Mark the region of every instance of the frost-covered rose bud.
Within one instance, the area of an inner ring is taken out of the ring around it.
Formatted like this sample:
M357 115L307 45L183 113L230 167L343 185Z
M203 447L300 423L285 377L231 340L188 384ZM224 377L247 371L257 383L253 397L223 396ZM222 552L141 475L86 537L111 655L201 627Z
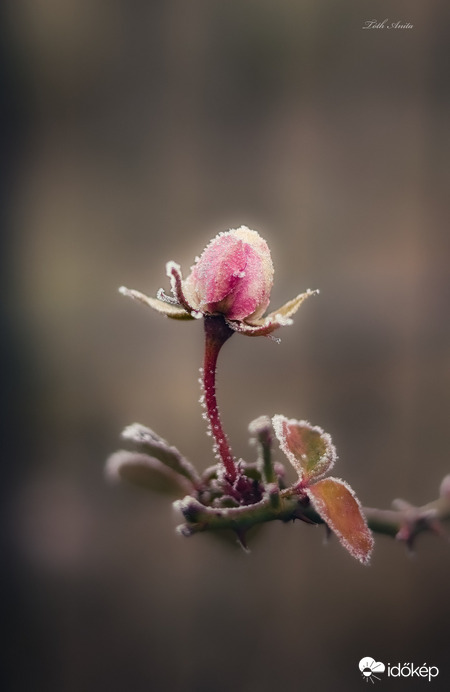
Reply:
M257 232L243 226L216 236L205 249L192 269L191 273L182 285L188 302L195 310L205 314L221 313L230 320L252 320L261 318L269 303L274 271L269 249L266 242Z
M318 292L309 289L288 302L280 308L264 317L264 313L269 303L274 271L269 249L266 242L257 232L243 226L221 233L210 242L192 268L189 276L184 281L180 266L172 261L167 263L166 270L171 282L172 297L160 289L156 298L149 297L136 290L123 287L119 289L121 293L141 302L173 319L185 320L212 315L222 315L231 329L249 336L269 335L277 328L292 324L292 316L306 298Z

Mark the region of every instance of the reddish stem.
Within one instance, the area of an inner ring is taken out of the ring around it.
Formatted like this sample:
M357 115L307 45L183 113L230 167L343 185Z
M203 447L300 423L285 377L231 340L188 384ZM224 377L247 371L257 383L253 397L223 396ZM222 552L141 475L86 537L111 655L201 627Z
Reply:
M205 336L205 350L203 376L203 385L207 414L216 445L226 473L226 480L232 485L237 477L237 471L234 459L226 436L223 430L216 399L216 373L217 359L222 346L234 332L226 323L222 316L209 316L204 318Z

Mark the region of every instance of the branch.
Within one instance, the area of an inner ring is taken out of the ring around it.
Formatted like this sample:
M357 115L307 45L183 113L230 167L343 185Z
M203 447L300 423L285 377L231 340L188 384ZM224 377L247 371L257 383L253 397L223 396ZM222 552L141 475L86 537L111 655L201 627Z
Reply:
M293 493L290 488L279 493L279 502L275 504L269 492L260 502L247 506L223 508L206 507L190 495L174 504L182 513L187 522L178 527L178 531L185 536L209 530L231 529L241 536L254 525L274 520L286 522L298 519L314 524L325 523L312 507ZM369 508L363 508L369 527L374 533L389 535L405 542L410 548L419 533L430 532L446 537L443 524L450 521L450 476L446 476L441 485L441 497L420 507L414 507L401 499L393 502L394 509L388 510Z
M446 537L443 524L450 521L450 497L443 495L437 499L420 507L415 507L402 500L393 501L394 510L382 510L374 508L363 508L369 526L374 533L389 535L407 543L408 547L412 547L415 537L421 533L430 532Z

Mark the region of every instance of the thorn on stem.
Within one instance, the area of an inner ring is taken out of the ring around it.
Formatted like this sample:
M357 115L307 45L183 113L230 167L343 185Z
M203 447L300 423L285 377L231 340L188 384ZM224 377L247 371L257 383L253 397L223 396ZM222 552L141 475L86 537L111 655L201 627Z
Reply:
M242 548L246 553L250 553L250 550L247 543L246 538L246 534L244 531L240 530L236 530L235 532L237 537L237 541Z

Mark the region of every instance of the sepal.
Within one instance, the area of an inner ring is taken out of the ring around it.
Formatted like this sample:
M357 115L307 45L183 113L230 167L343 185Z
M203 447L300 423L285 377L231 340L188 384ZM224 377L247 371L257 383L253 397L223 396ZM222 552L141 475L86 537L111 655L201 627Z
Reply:
M293 323L291 318L297 311L302 303L310 296L319 294L318 290L307 289L307 291L299 295L295 298L289 301L277 310L258 320L250 321L239 321L227 320L227 322L233 330L248 336L269 336L275 330L283 326L288 326Z
M194 309L189 303L185 295L183 284L183 279L180 265L170 260L166 265L166 274L170 280L172 293L174 298L185 311L193 318L202 318L202 313Z
M118 291L123 295L141 303L172 319L183 320L191 320L195 318L191 313L186 310L183 306L147 296L139 291L121 286Z

